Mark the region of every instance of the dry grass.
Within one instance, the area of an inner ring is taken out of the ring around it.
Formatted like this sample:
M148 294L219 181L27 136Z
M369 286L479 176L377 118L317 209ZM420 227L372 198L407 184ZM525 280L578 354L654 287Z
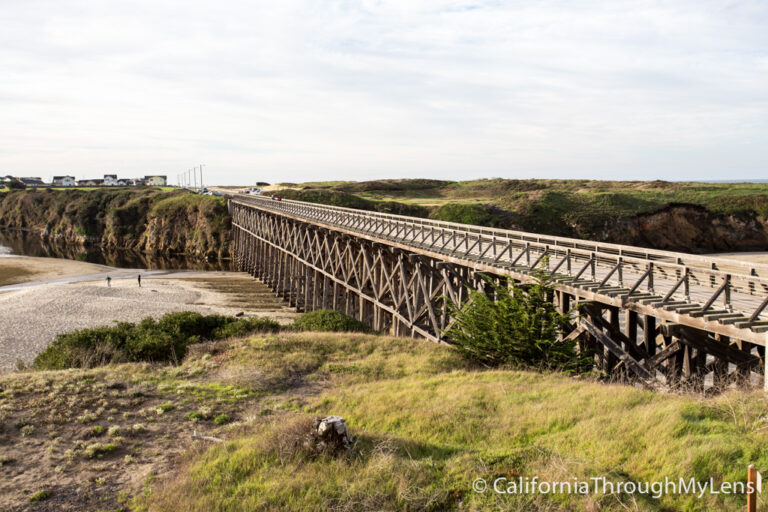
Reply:
M241 511L264 510L617 510L741 510L742 496L665 496L659 499L621 494L499 496L472 492L472 480L539 476L540 481L605 476L614 480L654 480L684 476L704 480L743 480L747 463L768 467L768 400L759 392L731 392L715 398L657 393L555 374L473 368L448 349L419 341L358 334L291 333L253 338L197 348L183 364L174 368L131 364L85 371L39 372L0 377L0 506L24 508L31 492L43 489L51 493L45 503L63 510L101 509ZM341 456L318 454L307 441L313 418L331 414L343 415L358 441L353 450ZM194 445L189 438L192 429L226 439L225 443ZM225 414L233 421L219 426L214 419ZM26 425L34 428L27 437L21 432Z
M299 373L305 381L323 382L326 387L295 395L292 381L282 395L265 397L261 403L269 415L252 417L233 442L186 456L183 469L139 505L153 511L182 509L197 510L602 510L741 510L743 496L665 496L660 499L622 494L500 496L493 493L477 494L470 489L473 479L524 476L553 481L604 476L615 481L690 478L743 481L747 463L768 467L767 433L761 427L768 414L768 403L761 393L742 392L706 399L699 396L663 394L558 375L506 370L480 371L466 366L445 349L409 340L353 335L334 335L334 339L320 335L304 334L262 339L241 347L233 346L226 362L258 366L268 374ZM340 413L360 440L353 453L341 458L308 457L301 437L310 418Z

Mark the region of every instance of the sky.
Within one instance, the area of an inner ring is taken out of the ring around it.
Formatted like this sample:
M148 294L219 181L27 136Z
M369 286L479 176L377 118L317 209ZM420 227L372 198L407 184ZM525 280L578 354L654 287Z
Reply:
M127 177L166 173L174 183L178 174L202 163L207 184L240 184L419 177L456 180L488 177L701 180L768 178L768 3L764 1L688 0L672 1L620 0L599 1L365 0L174 1L154 0L0 0L0 175L99 177L108 172Z

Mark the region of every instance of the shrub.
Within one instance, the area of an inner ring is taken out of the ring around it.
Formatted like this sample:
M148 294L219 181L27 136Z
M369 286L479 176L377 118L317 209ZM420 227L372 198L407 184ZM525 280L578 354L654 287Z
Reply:
M449 203L440 207L429 216L435 220L490 227L505 227L508 223L506 218L500 214L498 210L488 205L479 204L457 203Z
M523 367L557 369L569 371L585 371L589 369L589 358L584 354L578 354L577 340L557 341L569 319L569 314L560 314L550 300L553 290L551 278L542 272L538 272L535 283L527 287L498 284L486 279L497 298L496 302L488 295L476 290L471 290L468 302L462 310L457 304L449 303L449 311L456 321L446 333L452 344L466 357L489 366L508 364Z
M217 425L223 425L230 422L231 421L230 417L226 414L220 414L214 418L214 423Z
M21 190L26 189L26 185L22 182L18 180L11 180L5 184L8 189L11 190Z
M191 421L195 422L203 419L203 415L201 413L197 412L191 412L187 413L186 418Z
M292 326L294 330L309 331L357 332L371 332L372 330L369 326L350 316L334 310L323 309L303 314L294 321Z
M214 340L244 335L259 331L277 331L281 326L270 319L254 318L241 319L219 315L204 316L194 312L168 313L158 321L147 317L138 324L120 323L115 326L86 329L58 335L52 344L35 359L34 368L53 370L72 368L90 368L107 364L142 361L155 362L177 362L184 358L189 346L205 340Z
M176 409L175 408L174 404L168 402L158 406L156 409L156 414L161 415L174 409Z
M213 334L215 339L221 339L233 337L242 337L257 332L276 332L280 330L280 325L273 320L267 318L255 317L250 317L231 322L214 330Z
M88 458L102 457L105 454L110 453L116 450L117 446L114 444L98 444L92 444L86 447L84 451L84 455Z
M34 503L41 502L47 500L51 495L50 491L46 490L41 490L36 492L29 497L29 502Z

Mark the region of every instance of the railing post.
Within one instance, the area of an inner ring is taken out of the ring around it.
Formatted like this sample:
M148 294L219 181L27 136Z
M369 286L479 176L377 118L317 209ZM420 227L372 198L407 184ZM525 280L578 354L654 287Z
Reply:
M648 277L648 285L647 287L648 293L654 294L654 266L653 262L649 262L648 267L650 271Z
M756 487L757 483L757 471L754 465L750 464L748 467L748 476L747 481L748 485L747 492L747 512L756 512L756 505L757 491Z
M763 357L764 369L764 392L768 392L768 353L767 351ZM766 349L768 352L768 332L766 332L764 341Z

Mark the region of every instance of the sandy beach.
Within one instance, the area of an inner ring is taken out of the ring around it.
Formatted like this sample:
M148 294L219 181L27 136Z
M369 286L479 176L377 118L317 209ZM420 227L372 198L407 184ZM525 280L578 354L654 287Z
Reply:
M18 260L27 268L35 270L33 280L21 285L0 287L0 373L12 371L20 360L28 365L58 334L84 328L109 325L119 322L136 322L148 316L157 318L168 312L194 311L204 314L238 314L268 316L284 323L291 321L295 313L272 294L265 286L244 273L228 272L187 272L142 278L142 287L138 287L135 270L112 269L108 274L115 277L108 288L103 276L111 268L73 261L42 258L0 258L0 268L7 268ZM96 278L88 281L75 281L83 276ZM69 279L74 282L59 282Z
M719 257L744 261L750 263L768 264L768 252L731 252L729 253L720 253L712 254L711 256Z
M110 267L95 264L63 259L14 256L0 256L0 276L4 275L9 276L5 279L0 279L0 286L31 281L46 281L93 274L99 274L110 270Z

